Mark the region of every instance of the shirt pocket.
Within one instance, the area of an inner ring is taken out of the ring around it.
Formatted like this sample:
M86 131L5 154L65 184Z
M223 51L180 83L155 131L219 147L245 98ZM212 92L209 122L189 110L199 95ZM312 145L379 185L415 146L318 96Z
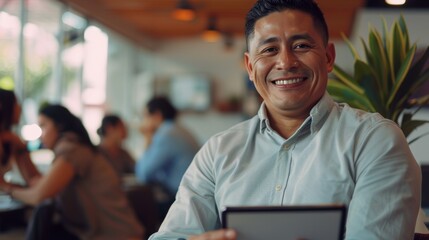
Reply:
M295 186L294 190L291 194L290 198L286 197L285 199L291 199L291 204L344 204L348 205L351 199L353 194L354 184L351 182L347 182L328 180L323 180L313 181L312 182L310 178L309 181L301 182Z

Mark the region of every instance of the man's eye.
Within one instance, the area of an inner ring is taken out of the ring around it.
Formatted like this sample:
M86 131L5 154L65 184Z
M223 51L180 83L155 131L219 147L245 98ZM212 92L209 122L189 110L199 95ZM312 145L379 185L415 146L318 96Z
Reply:
M270 53L277 52L277 48L273 47L270 47L265 49L264 48L263 53Z
M293 47L296 49L308 49L312 47L308 44L298 44Z

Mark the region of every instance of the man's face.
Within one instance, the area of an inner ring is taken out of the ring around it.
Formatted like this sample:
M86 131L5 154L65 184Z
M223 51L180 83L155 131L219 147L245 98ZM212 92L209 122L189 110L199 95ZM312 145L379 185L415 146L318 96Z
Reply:
M162 114L158 111L151 113L145 108L143 112L143 120L140 125L140 132L144 134L149 133L154 133L156 130L161 124L163 120L162 118Z
M264 100L270 114L279 114L290 117L306 117L311 109L323 95L326 89L328 74L333 68L335 56L335 50L332 44L325 45L319 31L315 28L311 15L295 10L287 10L280 12L274 12L258 20L255 25L254 36L249 39L249 52L245 54L245 61L250 80L254 82L256 89Z

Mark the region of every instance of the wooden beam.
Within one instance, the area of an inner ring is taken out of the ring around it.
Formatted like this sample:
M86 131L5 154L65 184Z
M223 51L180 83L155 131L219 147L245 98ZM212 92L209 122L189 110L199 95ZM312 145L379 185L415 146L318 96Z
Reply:
M108 28L126 37L131 40L136 44L144 47L151 50L154 50L159 47L155 40L148 36L147 36L141 31L132 23L125 21L121 18L116 17L111 15L112 13L104 9L97 1L91 0L92 1L84 0L57 0L76 11L90 19L96 20L98 22L104 25Z

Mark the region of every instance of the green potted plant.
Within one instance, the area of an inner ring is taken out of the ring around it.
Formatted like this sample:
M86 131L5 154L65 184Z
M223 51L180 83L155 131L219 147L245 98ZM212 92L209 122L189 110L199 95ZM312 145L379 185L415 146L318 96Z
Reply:
M423 96L415 98L415 94L425 83L429 82L429 68L424 67L429 58L429 48L428 46L420 57L416 56L417 44L410 45L407 27L403 15L399 19L394 21L389 32L385 19L383 22L383 35L371 26L367 43L364 39L361 39L365 55L365 59L361 58L350 40L345 37L344 38L354 58L354 73L350 74L336 64L334 68L328 84L328 91L336 101L348 103L350 106L362 109L371 112L378 112L385 117L398 123L406 137L419 126L429 122L426 120L416 120L413 117L421 108L429 103L429 92ZM408 141L410 144L426 134L422 134Z

